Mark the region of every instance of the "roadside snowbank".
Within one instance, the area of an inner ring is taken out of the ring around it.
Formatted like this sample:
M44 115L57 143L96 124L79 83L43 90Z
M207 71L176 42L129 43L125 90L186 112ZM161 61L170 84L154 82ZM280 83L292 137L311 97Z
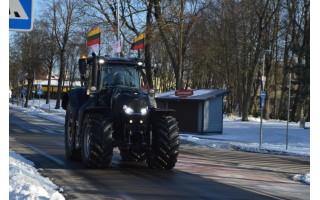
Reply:
M35 167L34 168L34 163L26 159L13 151L9 151L9 199L12 200L16 199L33 200L64 200L63 195L58 192L58 188L55 184L51 182L49 178L42 177Z

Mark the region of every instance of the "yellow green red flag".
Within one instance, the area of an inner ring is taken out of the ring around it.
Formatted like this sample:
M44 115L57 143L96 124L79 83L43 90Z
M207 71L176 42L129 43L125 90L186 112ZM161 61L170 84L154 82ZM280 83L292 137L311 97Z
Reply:
M141 49L145 47L144 44L145 33L141 33L143 34L138 35L138 37L134 39L133 43L131 47L131 50L136 50Z
M87 46L91 46L96 44L100 44L100 42L101 28L96 28L98 29L95 29L89 32L87 36Z

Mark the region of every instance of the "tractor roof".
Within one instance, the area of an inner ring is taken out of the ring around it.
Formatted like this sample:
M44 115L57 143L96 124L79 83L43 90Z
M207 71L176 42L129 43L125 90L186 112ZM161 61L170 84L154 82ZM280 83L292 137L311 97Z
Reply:
M116 58L106 57L106 63L109 64L128 64L137 65L138 60L139 61L142 61L142 59L134 58Z
M115 57L101 56L97 56L98 61L100 59L98 58L103 58L105 60L106 64L119 64L134 65L138 65L136 64L140 61L144 61L142 59L136 58L127 58ZM92 58L94 57L90 56L85 59L87 59L87 63L91 63L92 62Z

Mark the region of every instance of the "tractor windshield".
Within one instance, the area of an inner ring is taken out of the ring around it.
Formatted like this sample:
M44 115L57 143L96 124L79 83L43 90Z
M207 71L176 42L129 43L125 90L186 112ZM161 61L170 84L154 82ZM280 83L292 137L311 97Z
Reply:
M102 83L102 87L115 86L124 86L129 87L140 88L140 73L135 67L126 65L108 65L103 69L102 73L102 77L103 79Z

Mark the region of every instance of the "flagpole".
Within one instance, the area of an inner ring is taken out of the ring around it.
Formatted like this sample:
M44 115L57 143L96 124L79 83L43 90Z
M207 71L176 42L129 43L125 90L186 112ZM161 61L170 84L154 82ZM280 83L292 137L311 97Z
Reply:
M119 39L119 0L117 0L117 39L119 42L120 37ZM120 55L121 49L120 52L117 53L118 57L120 57Z
M99 43L99 49L98 56L100 57L101 44L101 40ZM100 32L100 34L101 34L101 33ZM100 36L101 38L101 35Z
M102 34L102 30L101 28L100 36L99 49L99 54L98 54L100 57L101 46Z

